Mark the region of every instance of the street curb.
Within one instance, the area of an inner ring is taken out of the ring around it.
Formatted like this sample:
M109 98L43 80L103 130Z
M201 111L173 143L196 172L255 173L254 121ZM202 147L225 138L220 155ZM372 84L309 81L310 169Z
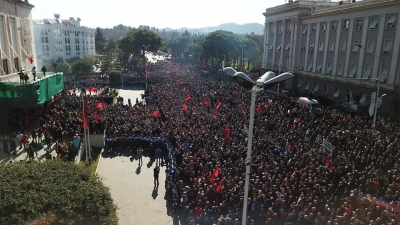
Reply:
M104 150L104 148L103 148L100 153L98 157L99 157L97 167L96 165L95 175L99 174L98 173L98 169L102 158L101 156Z

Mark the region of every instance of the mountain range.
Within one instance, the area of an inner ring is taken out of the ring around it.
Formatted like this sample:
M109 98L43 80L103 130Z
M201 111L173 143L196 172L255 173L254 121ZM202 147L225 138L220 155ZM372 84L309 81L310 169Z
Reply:
M192 33L198 32L199 33L208 33L213 32L219 30L223 30L232 32L238 34L245 34L250 33L259 34L263 34L264 25L257 23L249 23L240 25L235 23L227 23L217 26L210 27L196 28L187 28L185 27L177 29L166 28L158 29L160 30L173 31L171 30L180 31L185 31L185 30Z

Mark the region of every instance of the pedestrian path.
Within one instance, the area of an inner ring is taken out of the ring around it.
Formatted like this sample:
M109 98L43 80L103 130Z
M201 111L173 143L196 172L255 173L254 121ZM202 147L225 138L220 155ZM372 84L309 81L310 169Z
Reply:
M172 218L167 215L166 201L164 200L165 190L165 167L161 167L159 178L160 183L158 188L154 188L153 170L156 165L147 157L143 157L143 166L139 167L136 159L129 155L113 156L103 156L99 163L97 173L102 179L104 184L110 188L111 195L118 208L119 225L145 224L148 225L173 225Z

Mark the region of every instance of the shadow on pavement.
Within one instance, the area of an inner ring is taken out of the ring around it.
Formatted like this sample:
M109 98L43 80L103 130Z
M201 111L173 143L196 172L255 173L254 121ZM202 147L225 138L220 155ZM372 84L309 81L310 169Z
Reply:
M159 185L155 185L153 191L152 190L152 195L153 199L156 199L158 195L158 189Z
M139 166L136 170L136 174L139 175L141 172L141 166Z

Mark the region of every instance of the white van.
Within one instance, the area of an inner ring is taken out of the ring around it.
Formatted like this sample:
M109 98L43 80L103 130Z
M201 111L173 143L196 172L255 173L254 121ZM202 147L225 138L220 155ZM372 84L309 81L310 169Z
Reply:
M320 105L318 101L314 99L309 99L306 97L299 97L299 99L295 102L304 107L310 108L308 109L313 109L320 108Z

